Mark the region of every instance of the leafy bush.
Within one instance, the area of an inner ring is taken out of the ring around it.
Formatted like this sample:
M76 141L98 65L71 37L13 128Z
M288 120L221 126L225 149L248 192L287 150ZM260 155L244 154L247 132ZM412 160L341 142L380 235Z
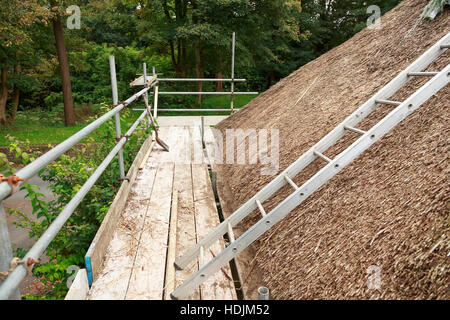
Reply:
M105 45L99 45L90 43L86 50L70 52L71 72L71 79L75 103L92 103L105 102L109 104L112 102L109 63L109 55L115 55L119 99L123 99L130 96L135 93L136 88L130 88L129 83L136 78L143 72L143 62L147 63L147 72L151 75L152 66L155 66L157 72L167 74L171 68L170 59L167 57L156 56L151 54L142 49L138 49L131 47L109 47Z

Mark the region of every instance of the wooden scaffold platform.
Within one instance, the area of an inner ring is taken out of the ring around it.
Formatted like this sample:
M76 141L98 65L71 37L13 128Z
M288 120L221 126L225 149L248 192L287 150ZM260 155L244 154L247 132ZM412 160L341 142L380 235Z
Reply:
M118 193L115 200L117 204L121 202L117 197L126 198L122 210L115 210L118 217L114 227L105 227L98 231L109 234L98 235L87 255L102 257L101 261L90 261L91 267L90 274L92 285L87 295L87 299L157 299L170 299L169 294L191 275L199 269L199 263L205 264L224 248L223 241L205 251L203 261L198 260L183 270L175 270L173 261L210 232L216 225L220 223L208 169L208 160L203 151L201 132L198 126L165 126L160 128L160 135L170 147L170 152L165 152L157 145L150 145L153 149L147 159L144 159L128 192ZM236 299L236 293L230 268L225 266L221 272L212 277L191 294L188 299ZM212 132L205 132L205 139L213 139ZM92 254L104 247L103 253ZM110 240L107 245L100 243ZM149 150L141 150L142 155ZM209 146L211 141L205 141Z

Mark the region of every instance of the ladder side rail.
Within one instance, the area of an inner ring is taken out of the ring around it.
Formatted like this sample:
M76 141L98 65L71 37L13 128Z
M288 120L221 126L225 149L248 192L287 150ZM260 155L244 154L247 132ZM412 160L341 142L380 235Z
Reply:
M231 245L225 249L206 265L198 271L174 291L171 295L173 299L180 299L184 297L194 288L198 286L247 247L300 204L309 196L377 141L415 110L419 107L438 91L448 84L450 75L450 64L445 69L440 72L407 99L399 106L392 111L373 127L318 172L277 206L268 214L244 233Z
M176 260L175 265L178 269L182 269L195 259L199 252L200 246L208 247L220 238L224 236L227 231L227 225L229 222L233 228L236 225L257 208L256 204L256 200L260 200L262 203L269 198L282 187L287 183L283 176L286 174L290 177L294 177L312 162L316 158L314 151L324 152L347 133L345 126L350 126L354 127L376 109L376 105L375 100L385 99L391 96L406 83L412 79L408 75L410 72L423 70L442 54L446 49L441 48L442 44L450 42L450 32L429 49L373 96L318 142L287 168L276 177L220 224L210 233L193 247Z

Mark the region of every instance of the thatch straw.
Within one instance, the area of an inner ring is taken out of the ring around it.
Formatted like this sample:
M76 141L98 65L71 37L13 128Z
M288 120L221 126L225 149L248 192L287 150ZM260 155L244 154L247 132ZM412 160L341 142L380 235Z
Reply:
M352 163L260 239L239 258L244 286L249 297L254 297L254 287L266 285L275 299L374 299L384 298L407 299L449 299L448 253L450 248L449 159L450 155L449 90L448 85L380 141ZM409 37L404 37L420 15L427 1L423 0L406 0L382 18L382 30L364 30L345 43L296 71L262 94L246 107L217 126L221 130L228 128L278 128L280 132L280 170L284 169L314 144L450 30L449 9L431 21L424 21ZM229 214L253 195L274 177L262 176L258 165L223 165L218 167L218 184L224 207L225 214ZM368 268L374 264L381 269L381 286L379 290L367 288ZM412 82L392 99L402 101L427 79L420 79ZM285 186L271 200L264 203L267 212L293 191ZM294 181L299 185L323 165L323 161L315 161ZM391 109L387 106L381 108L360 127L367 130ZM357 137L349 134L337 145L325 153L331 158ZM449 51L427 70L438 71L450 62ZM256 213L243 223L244 227L257 220ZM308 89L307 93L295 107L294 102Z

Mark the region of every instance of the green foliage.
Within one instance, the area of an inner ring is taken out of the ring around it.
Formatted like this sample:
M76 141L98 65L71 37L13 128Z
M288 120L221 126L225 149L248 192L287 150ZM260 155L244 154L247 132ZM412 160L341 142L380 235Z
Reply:
M155 46L162 53L169 52L173 66L177 74L182 76L204 74L215 77L218 73L229 74L230 67L231 35L234 30L238 34L237 53L239 58L237 62L237 70L253 68L259 74L263 73L273 78L273 72L277 74L290 72L293 68L292 59L291 44L297 42L302 34L299 25L300 2L291 0L264 0L260 1L240 0L230 0L224 1L212 0L178 1L157 0L149 4L144 4L136 11L139 18L138 29L141 43Z
M304 64L344 42L362 29L366 27L366 23L371 13L367 13L367 8L371 5L377 5L380 9L382 15L402 1L400 0L374 0L370 2L360 0L356 1L352 0L336 0L326 1L304 0L302 2L303 9L301 17L301 28L309 34L308 38L302 40L299 47L305 60L300 62Z
M136 43L135 34L137 23L137 17L134 15L135 7L136 6L120 2L106 1L89 1L89 4L82 6L83 17L82 22L86 40L100 45L105 44L122 47L132 46Z
M32 25L37 22L43 23L47 23L52 14L50 9L42 5L42 1L36 0L9 0L0 2L0 53L5 53L9 47L13 49L31 40L29 34ZM20 20L20 24L16 22Z
M72 88L74 93L75 101L80 104L85 102L92 103L97 103L104 102L111 103L111 86L109 74L109 56L114 54L116 62L116 67L118 83L118 92L120 98L128 97L136 92L136 87L130 88L129 83L136 78L138 73L142 73L142 63L146 62L148 66L155 66L159 72L165 73L170 70L170 63L168 57L156 56L147 55L144 49L138 49L131 47L108 47L105 45L90 44L84 51L74 51L70 53ZM52 100L50 103L62 103L62 94L57 101Z
M305 0L263 0L259 1L241 0L166 0L144 1L131 0L55 1L56 6L50 10L46 5L49 1L30 0L28 11L13 13L17 15L25 14L26 22L25 26L11 26L11 19L7 17L3 23L8 32L3 35L15 33L15 39L20 39L19 34L26 34L26 39L9 47L0 46L0 64L6 64L10 70L19 61L23 71L17 75L9 72L8 87L16 86L21 90L19 110L24 111L38 107L44 110L62 110L61 83L52 30L47 24L54 14L62 14L68 4L77 4L82 8L81 30L65 30L65 38L68 52L74 101L75 105L111 103L108 55L116 55L119 89L119 96L122 100L136 90L128 85L142 70L142 62L146 61L150 74L152 65L165 77L181 76L195 77L200 70L204 77L230 76L231 64L231 34L234 30L237 34L236 61L236 77L249 79L247 83L238 85L241 90L262 91L279 79L346 40L364 27L369 16L366 10L369 5L378 5L384 14L401 0L375 0L369 3L362 0L325 1ZM161 100L161 107L180 106L190 106L196 103L195 97L178 96L165 98ZM172 83L163 85L166 90L196 90L195 84ZM1 5L6 14L18 6L20 1L10 1ZM204 90L216 90L212 84L204 84ZM39 15L38 21L29 26L30 18ZM196 57L195 47L200 49L200 58ZM229 84L224 84L224 89L229 89Z

